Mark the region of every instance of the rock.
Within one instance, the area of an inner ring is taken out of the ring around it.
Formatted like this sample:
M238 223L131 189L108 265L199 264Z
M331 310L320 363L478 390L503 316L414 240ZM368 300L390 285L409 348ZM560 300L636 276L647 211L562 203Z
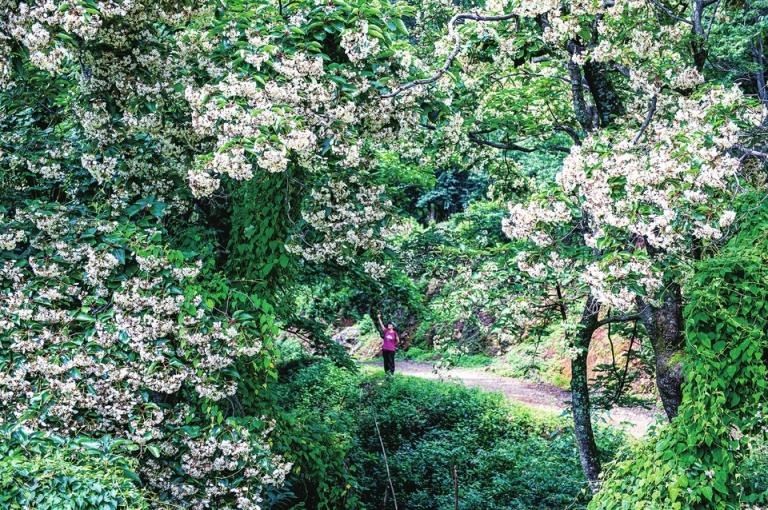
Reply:
M360 347L359 336L360 338L360 331L358 326L349 326L339 330L333 335L332 339L345 348L347 352L352 353Z

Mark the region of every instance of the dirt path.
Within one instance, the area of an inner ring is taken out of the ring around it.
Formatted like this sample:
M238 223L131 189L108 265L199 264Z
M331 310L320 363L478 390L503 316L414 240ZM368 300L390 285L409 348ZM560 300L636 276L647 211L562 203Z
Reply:
M482 369L466 368L454 368L436 373L431 364L408 361L397 361L396 373L428 379L458 382L470 387L475 387L490 391L502 392L509 400L542 410L559 413L566 409L570 400L570 392L551 385L516 378L504 377ZM598 421L602 420L615 427L622 428L635 437L643 437L656 418L655 412L641 408L618 407L608 412L599 413L595 417ZM380 366L380 362L364 362L370 366Z

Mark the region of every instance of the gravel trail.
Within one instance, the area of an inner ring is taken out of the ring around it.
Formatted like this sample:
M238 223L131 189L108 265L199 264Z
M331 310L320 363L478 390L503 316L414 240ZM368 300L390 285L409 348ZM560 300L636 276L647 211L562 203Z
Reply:
M534 382L528 380L501 376L481 368L455 368L436 372L431 364L418 362L397 360L396 373L428 379L459 383L464 385L502 393L511 401L526 405L533 408L551 412L560 413L567 409L570 399L570 392L549 384ZM612 426L626 430L631 435L638 438L644 436L655 421L658 413L640 407L617 407L608 412L594 413L596 421L603 420ZM362 364L370 366L381 366L380 361L369 361Z

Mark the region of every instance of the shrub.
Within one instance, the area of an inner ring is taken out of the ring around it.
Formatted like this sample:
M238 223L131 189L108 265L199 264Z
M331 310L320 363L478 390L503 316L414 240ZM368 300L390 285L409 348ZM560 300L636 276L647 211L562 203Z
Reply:
M285 411L286 417L275 448L297 466L287 480L293 494L285 492L277 496L283 508L374 508L380 505L388 484L379 435L387 451L389 467L399 504L410 510L452 508L454 504L454 466L458 483L460 508L484 510L584 508L588 497L569 423L562 418L538 416L523 408L507 404L501 395L448 384L402 376L388 378L380 374L354 373L318 360L314 365L299 369L279 389L279 400ZM599 435L601 446L610 459L621 440L620 436L602 431Z
M138 478L134 471L135 464L116 451L129 444L125 441L104 439L99 441L88 438L65 439L60 437L38 433L28 434L18 430L2 432L0 443L0 507L5 509L68 510L108 510L125 509L138 510L151 508L137 482Z

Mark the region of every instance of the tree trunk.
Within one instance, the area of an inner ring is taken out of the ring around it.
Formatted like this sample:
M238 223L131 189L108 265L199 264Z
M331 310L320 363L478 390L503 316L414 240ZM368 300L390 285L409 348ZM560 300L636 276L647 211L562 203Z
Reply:
M581 68L573 59L573 56L579 51L575 42L571 41L568 45L568 49L570 56L567 65L571 87L573 109L577 120L582 128L588 132L594 129L592 114L585 98L584 89L584 83Z
M694 0L691 23L692 25L692 36L691 47L693 60L696 67L699 71L703 70L707 57L706 40L706 36L703 23L703 14L705 6L704 0Z
M599 487L599 476L601 469L597 447L592 426L587 367L587 359L592 336L597 326L600 303L590 294L587 298L577 334L574 340L573 346L577 352L571 363L572 373L571 380L572 402L574 425L574 433L580 457L582 468L591 490L595 493Z
M682 301L680 286L676 284L671 284L668 289L659 308L638 299L641 320L653 347L655 356L656 384L667 416L670 421L676 416L682 397L683 368L682 363L682 351L684 343L683 332Z
M584 76L588 84L597 112L598 119L600 127L605 127L609 125L624 113L624 107L608 75L608 71L606 65L601 63L587 62L584 66Z

